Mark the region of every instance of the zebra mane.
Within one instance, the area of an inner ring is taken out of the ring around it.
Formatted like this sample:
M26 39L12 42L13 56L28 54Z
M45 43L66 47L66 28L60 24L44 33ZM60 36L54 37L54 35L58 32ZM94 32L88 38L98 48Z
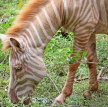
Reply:
M26 22L30 20L32 20L32 19L34 15L34 14L38 14L40 9L43 7L41 6L43 6L50 0L29 0L29 3L25 5L21 12L17 15L16 19L11 27L7 30L6 34L8 35L12 35L11 36L21 31L22 29L23 31L24 25L25 27L27 23Z

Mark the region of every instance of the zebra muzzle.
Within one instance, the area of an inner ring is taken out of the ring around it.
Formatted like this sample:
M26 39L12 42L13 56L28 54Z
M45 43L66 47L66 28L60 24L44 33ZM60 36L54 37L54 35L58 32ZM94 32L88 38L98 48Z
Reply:
M8 93L9 98L12 103L15 104L19 102L19 100L16 93L14 89L10 89Z

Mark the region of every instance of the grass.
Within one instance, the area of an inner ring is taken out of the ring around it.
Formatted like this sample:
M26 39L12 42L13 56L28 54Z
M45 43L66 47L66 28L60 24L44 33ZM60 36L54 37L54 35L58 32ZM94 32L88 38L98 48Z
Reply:
M45 62L48 70L48 74L50 75L52 79L56 84L60 92L64 84L66 78L66 74L68 69L68 64L66 61L67 58L71 53L72 52L71 45L73 41L72 35L70 32L67 38L62 37L60 32L58 32L55 36L48 44L45 50L44 59ZM99 87L99 91L95 93L93 93L92 98L91 100L85 100L82 95L83 91L86 90L87 90L88 86L87 80L74 84L74 88L73 95L68 98L67 97L66 104L65 102L66 107L72 107L69 105L74 105L82 107L108 107L108 83L103 81L100 82ZM34 101L28 106L31 107L47 107L51 104L53 100L58 94L58 93L51 81L47 78L49 77L45 77L37 87L36 91L35 92L34 98L32 100ZM19 107L23 107L23 105L22 104L14 105L13 104L9 102L9 100L7 96L7 89L9 78L9 66L8 60L9 52L3 53L1 50L2 45L0 44L0 107L11 107L15 106ZM0 3L0 33L4 33L11 24L14 19L15 19L15 15L19 10L22 7L22 0L1 0ZM105 67L106 69L106 73L108 72L107 67L108 69L108 36L106 35L101 35L97 36L97 54L99 62L100 62L97 67L98 67L98 70L102 68L100 67ZM87 77L88 75L88 70L84 64L81 64L81 65L76 74L76 76L82 75L83 77ZM24 3L25 1L23 0L23 1Z

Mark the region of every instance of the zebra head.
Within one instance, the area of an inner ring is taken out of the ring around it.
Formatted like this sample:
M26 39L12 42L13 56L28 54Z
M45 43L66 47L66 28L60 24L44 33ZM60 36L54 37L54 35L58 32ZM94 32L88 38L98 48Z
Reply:
M8 48L11 48L9 60L10 68L10 78L8 92L9 99L10 99L12 103L16 103L20 100L22 100L25 104L29 103L30 98L33 94L35 87L38 83L39 81L43 79L43 78L46 74L46 70L45 66L41 57L37 55L36 51L37 50L32 47L22 46L23 42L22 44L18 39L13 38L9 38L8 42ZM3 40L3 45L7 45Z

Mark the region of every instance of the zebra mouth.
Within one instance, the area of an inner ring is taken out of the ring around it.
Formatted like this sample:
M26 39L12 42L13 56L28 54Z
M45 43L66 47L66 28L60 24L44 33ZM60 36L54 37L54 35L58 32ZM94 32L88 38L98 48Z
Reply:
M28 105L30 102L30 98L32 97L34 88L32 87L25 87L27 88L23 88L25 89L21 91L17 90L16 92L18 92L16 94L19 100L23 102L22 103L25 105Z
M28 97L24 99L23 102L24 105L28 105L29 104L31 100L30 101L30 97Z

